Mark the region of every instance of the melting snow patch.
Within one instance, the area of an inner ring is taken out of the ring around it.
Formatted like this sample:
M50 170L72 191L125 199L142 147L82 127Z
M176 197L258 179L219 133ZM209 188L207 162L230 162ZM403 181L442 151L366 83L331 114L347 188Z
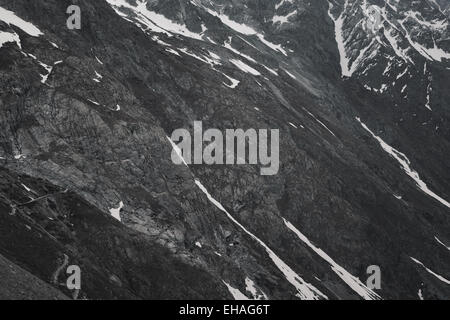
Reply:
M255 76L257 76L261 75L258 71L251 67L246 64L240 60L236 59L231 59L230 62L234 64L236 66L241 70L245 72L245 73L249 73Z
M217 60L221 60L221 57L214 53L215 52L208 51L209 54L213 59L219 61Z
M221 62L213 58L211 58L204 56L200 56L191 52L190 52L185 48L181 49L179 49L181 52L194 58L205 63L210 65L214 68L215 65L221 65Z
M227 75L223 73L222 73L231 83L230 85L225 83L222 83L226 86L233 89L237 87L239 85L240 81L230 77Z
M297 80L297 78L291 73L284 69L283 69L285 73L286 71L286 75L287 73L292 79Z
M430 97L432 90L431 82L430 82L427 87L427 94L425 107L431 111L432 111L431 104L431 97Z
M53 67L51 67L41 62L40 61L41 66L45 68L43 69L46 69L47 73L46 75L40 75L42 79L41 78L41 83L45 84L47 82L48 78L50 75L53 69Z
M98 106L101 105L99 103L90 99L87 99L88 101Z
M96 55L95 58L99 64L103 65L103 63Z
M224 280L223 282L227 287L229 291L235 300L250 300L244 294L237 289L234 288L226 282Z
M301 299L313 300L317 300L321 298L327 299L327 297L316 288L310 284L306 282L297 274L283 261L261 240L249 231L232 216L216 199L214 199L200 181L196 179L195 182L201 191L206 195L210 202L216 206L219 210L226 214L228 218L253 239L260 245L263 247L273 262L276 266L284 275L287 281L291 283L297 290L298 292L297 296Z
M333 8L331 3L329 3L329 7L328 14L331 19L334 23L335 29L335 37L340 57L341 72L343 76L347 77L351 77L358 68L364 57L367 51L372 47L375 42L374 38L365 48L361 49L358 57L352 62L348 56L347 58L346 48L347 42L344 36L344 22L345 18L343 14L345 11L341 13L338 18L334 18L331 12L332 7ZM348 0L346 0L344 6L346 8L348 4Z
M402 21L399 21L402 28L403 28L405 35L405 37L412 47L420 54L428 60L433 61L431 60L442 62L443 59L450 59L450 53L445 52L443 49L437 47L437 46L434 40L433 41L433 47L431 48L427 48L413 40L404 25L406 18Z
M10 25L13 25L19 28L28 34L35 37L39 36L43 34L38 28L31 23L27 22L20 18L13 12L0 7L0 20Z
M277 45L265 39L265 37L252 28L244 24L239 23L232 20L227 16L223 14L220 14L206 7L202 6L208 13L220 19L222 23L226 25L232 29L237 32L248 36L253 35L257 36L260 41L267 46L273 50L280 52L286 56L287 56L287 52L283 49L281 45Z
M352 275L342 267L339 265L329 256L322 250L318 248L313 244L309 240L306 236L301 233L295 226L285 219L283 220L285 224L292 232L296 234L299 239L315 252L324 260L331 265L331 269L354 291L363 298L367 300L372 300L381 299L381 297L377 294L371 290L359 280L359 279Z
M114 208L110 209L110 212L111 216L121 222L122 221L121 218L120 213L124 206L124 203L121 201L118 208Z
M21 48L21 44L19 36L15 33L6 32L0 31L0 49L3 45L3 44L11 42L14 42L19 46L17 47Z
M422 292L422 289L419 289L418 293L419 299L423 301L424 299Z
M178 56L181 56L177 51L171 48L166 48L165 50L170 53Z
M410 167L411 163L409 159L406 156L406 155L397 150L386 143L379 137L374 134L358 117L356 119L366 131L370 133L372 137L376 139L385 152L392 156L401 166L406 174L412 178L416 183L417 186L426 194L438 201L442 204L449 208L450 208L450 203L433 192L428 187L424 181L422 181L418 173L414 169Z
M406 67L404 71L396 77L396 80L398 80L404 76L407 72L408 71L408 67Z
M136 14L137 21L152 31L171 35L172 33L199 40L202 40L202 35L191 31L185 26L172 21L161 14L151 11L147 9L147 1L137 1L135 6L131 5L125 0L107 0L107 1L119 15L125 18L127 15L120 10L123 8L130 10ZM145 32L146 28L141 29Z
M295 11L289 13L289 14L283 16L275 15L272 20L273 24L279 23L282 24L287 23L289 22L289 18L297 14L298 11L297 10L293 10Z
M249 278L247 276L245 280L246 287L246 291L250 293L251 293L252 296L254 300L268 300L268 298L266 294L260 290L257 289L254 282Z
M345 40L344 41L343 30L343 26L344 18L342 14L337 18L336 19L332 16L331 11L331 3L330 6L328 13L329 16L334 23L335 29L335 37L338 48L338 49L340 56L340 62L342 74L344 76L350 77L352 74L349 69L349 64L350 62L346 55Z
M62 61L59 61L55 62L53 66L50 66L37 59L37 57L31 54L30 54L23 52L22 52L24 55L30 57L34 60L42 67L47 71L47 74L43 75L44 74L40 74L41 78L41 83L45 84L47 82L48 78L52 72L55 65L62 63Z
M275 9L277 10L286 3L293 3L294 0L282 0L277 4L275 5Z
M256 64L257 62L256 60L249 56L233 48L231 44L232 40L232 36L231 38L230 36L228 42L225 42L224 47L248 60Z
M412 257L410 257L415 263L421 266L429 273L435 277L439 280L449 285L450 285L450 281L438 274L427 268L423 263L416 259Z
M288 56L287 52L283 49L281 45L279 45L273 44L273 43L266 40L263 35L259 34L257 35L260 41L270 48L275 51L281 52L283 55Z
M396 55L406 62L410 62L413 63L410 57L408 57L407 52L409 48L407 49L402 49L398 39L400 35L394 36L392 34L393 29L388 30L387 28L384 28L384 35L385 37L388 41L394 51Z
M94 81L98 83L102 81L100 80L103 79L103 76L96 71L95 72L95 78L93 78Z
M23 184L21 184L24 189L28 192L29 192L33 191L28 187L22 183Z
M450 247L444 244L439 238L435 237L435 239L439 244L443 246L448 250L450 251Z
M278 75L277 71L274 70L264 65L262 66L271 73L277 76L278 76Z

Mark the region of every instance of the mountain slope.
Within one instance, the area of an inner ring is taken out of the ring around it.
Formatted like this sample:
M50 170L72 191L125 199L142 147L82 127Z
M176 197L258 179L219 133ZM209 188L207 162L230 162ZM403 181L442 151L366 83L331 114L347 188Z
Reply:
M450 278L448 249L436 240L449 244L449 139L448 76L448 19L425 0L415 8L384 3L383 27L374 34L361 30L368 1L163 1L77 1L82 11L82 30L68 30L65 26L69 1L46 0L39 3L0 0L0 7L22 20L7 20L2 13L0 31L7 39L0 47L0 79L1 137L0 160L9 177L4 184L4 190L26 176L35 181L32 189L42 196L42 185L68 191L67 208L80 216L78 232L70 237L79 260L87 259L88 270L109 270L119 258L121 269L133 267L136 271L122 288L105 274L98 283L88 276L81 295L87 298L227 298L235 288L250 298L303 299L418 299L419 289L425 299L450 297L448 283L428 272L424 265L444 279ZM177 166L171 162L172 147L168 137L178 128L191 129L195 120L203 121L204 128L280 128L280 172L276 176L262 176L256 166ZM56 248L51 259L37 263L23 256L20 261L27 270L45 281L66 250ZM380 265L383 279L381 290L371 291L365 285L367 266ZM113 251L114 237L122 237L120 242L136 238L139 242L124 254ZM18 260L16 246L2 247L1 253L13 262ZM155 264L157 279L145 266L160 257L163 271ZM65 221L55 230L45 230L53 237L67 227ZM187 279L202 279L209 284L202 289ZM84 250L100 252L105 258L100 262ZM27 209L26 214L51 211L46 207ZM8 204L21 193L3 194ZM138 258L151 246L158 246L142 260ZM120 216L122 224L106 216L112 212ZM11 244L25 229L8 237ZM168 280L156 281L164 272L169 272ZM395 28L397 47L390 41ZM423 37L411 38L423 27ZM103 241L97 245L91 238L100 236ZM7 204L2 215L10 220ZM439 49L427 54L434 42ZM397 30L402 22L407 32ZM181 280L183 290L174 290ZM444 51L440 60L433 54ZM99 289L112 281L107 290Z

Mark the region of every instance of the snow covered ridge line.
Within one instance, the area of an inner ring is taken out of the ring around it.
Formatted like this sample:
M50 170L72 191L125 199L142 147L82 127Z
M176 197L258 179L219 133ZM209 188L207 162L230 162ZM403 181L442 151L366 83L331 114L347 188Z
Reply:
M379 295L370 289L365 285L357 278L351 274L341 266L336 263L333 259L322 250L318 248L290 222L283 218L285 225L304 243L324 260L330 264L331 268L348 286L365 300L378 300L382 298Z
M188 129L177 129L172 134L170 140L174 148L173 149L171 158L174 164L179 165L183 164L187 165L194 164L199 165L203 164L212 165L261 165L260 171L261 175L276 175L279 170L279 129L270 129L270 155L269 152L269 129L249 129L245 131L242 129L225 129L225 138L221 130L217 129L209 129L203 132L203 125L201 121L195 121L193 125L193 137Z
M411 163L407 156L389 145L371 131L360 119L361 118L356 117L356 119L367 132L371 134L372 137L376 139L385 152L386 152L398 162L401 166L405 173L413 179L416 183L417 187L423 191L424 193L438 201L442 204L448 208L450 208L450 203L429 189L426 183L421 180L420 176L417 171L410 167Z

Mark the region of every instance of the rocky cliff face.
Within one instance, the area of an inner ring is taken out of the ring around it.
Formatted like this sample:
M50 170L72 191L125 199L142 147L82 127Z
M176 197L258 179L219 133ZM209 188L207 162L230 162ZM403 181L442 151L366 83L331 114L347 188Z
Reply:
M54 274L65 261L81 266L83 278L79 298L198 298L341 299L444 299L449 297L450 145L448 91L450 60L448 1L363 1L241 0L202 1L67 0L24 1L0 0L0 146L1 176L0 253L4 261L56 289L64 296L73 296L61 283L66 275ZM175 165L171 159L172 146L168 137L178 128L190 129L197 119L206 128L280 129L280 171L275 176L261 176L259 166ZM380 290L366 288L367 266L380 266L383 282ZM66 8L73 4L81 7L81 30L68 30ZM368 10L374 7L381 16L375 29L367 29ZM49 287L33 297L56 297ZM10 290L0 289L0 296L13 297Z

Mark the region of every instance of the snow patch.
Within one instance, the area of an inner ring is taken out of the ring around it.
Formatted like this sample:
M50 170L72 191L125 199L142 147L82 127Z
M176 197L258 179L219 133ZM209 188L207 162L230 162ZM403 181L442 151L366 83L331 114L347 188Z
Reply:
M437 242L448 250L450 251L450 246L445 245L438 237L435 237L435 239Z
M145 33L148 29L154 32L167 34L168 35L176 34L195 39L200 40L202 39L202 35L191 31L185 26L172 21L161 14L151 11L147 9L147 1L136 1L136 6L131 5L125 0L106 0L121 17L129 19L125 13L120 10L123 8L128 9L135 13L138 22L147 28L141 28Z
M245 281L246 287L246 291L252 294L253 300L268 300L268 298L266 294L260 290L257 289L254 282L250 279L251 278L246 277Z
M423 263L416 259L412 257L410 257L412 261L413 261L417 264L421 266L429 273L435 277L439 280L449 285L450 285L450 280L448 280L440 275L434 272L425 266Z
M350 61L346 54L345 41L343 33L343 28L344 18L342 13L336 20L331 13L332 6L330 2L329 7L328 14L331 19L334 23L335 29L335 38L340 56L340 60L341 70L342 76L351 77L352 73L350 72L349 65ZM344 5L347 6L347 0Z
M32 190L24 184L23 183L21 184L24 189L28 192L31 192Z
M230 59L231 64L232 63L236 66L241 70L247 73L251 74L255 76L260 76L261 74L261 73L246 64L240 60L236 59Z
M231 43L232 41L232 37L229 37L229 41L224 43L224 47L235 53L248 60L256 64L257 62L256 60L249 56L243 53L232 47Z
M16 33L12 33L8 32L0 31L0 49L3 45L3 44L11 42L15 42L20 49L21 47L21 42L19 37Z
M304 243L324 260L331 265L331 269L354 291L359 295L366 300L377 300L382 298L379 295L370 289L365 285L357 278L349 273L349 272L339 265L329 256L322 250L318 248L290 222L283 218L285 225Z
M417 186L426 194L438 201L442 204L449 208L450 208L450 203L429 189L426 183L422 181L417 171L410 167L411 163L407 156L389 145L385 142L379 137L374 134L363 122L361 122L360 118L355 118L367 132L371 134L372 137L376 139L385 152L392 156L401 166L404 172L409 176L415 181Z
M293 10L295 11L289 13L289 14L283 16L275 15L272 19L273 24L278 24L276 23L283 24L287 23L289 22L289 18L297 14L298 12L297 10Z
M181 57L181 55L175 50L171 48L166 48L165 50L170 53Z
M124 203L121 201L118 208L114 208L110 209L110 212L111 216L121 222L122 221L121 218L120 213L124 206Z
M317 300L321 298L327 299L327 297L316 288L310 284L306 282L275 254L275 252L268 247L265 243L252 233L249 231L241 224L214 198L211 195L208 191L199 180L195 179L195 183L202 192L206 195L210 202L216 206L219 210L226 214L228 218L253 239L260 245L263 247L273 262L276 266L284 275L287 281L291 283L297 290L298 292L297 296L301 299L313 300Z
M226 286L231 294L235 300L241 300L239 301L246 300L250 300L244 294L237 289L232 287L232 286L227 283L228 282L223 281L223 282Z
M13 12L0 7L0 20L10 25L13 25L19 28L23 31L31 36L36 37L37 37L44 34L35 26L31 23L25 21L19 17Z
M264 44L273 50L281 53L287 57L287 52L283 49L282 45L278 45L266 40L264 36L251 27L237 22L232 20L227 16L221 13L218 13L211 9L203 6L200 6L210 14L220 19L222 23L237 32L244 35L251 36L255 36ZM200 5L195 4L198 6Z
M98 83L102 82L101 81L102 78L103 80L103 76L96 71L94 69L95 73L95 78L94 76L93 81L97 82Z
M104 64L96 55L95 57L96 61L100 64L103 65Z
M221 74L224 75L231 83L230 85L223 82L224 85L228 87L233 89L237 87L239 85L240 81L230 77L230 76L227 75L223 73Z
M418 296L421 301L425 300L424 299L422 291L422 289L419 289L418 292Z
M99 103L93 100L89 99L87 99L88 101L98 106L101 105Z

